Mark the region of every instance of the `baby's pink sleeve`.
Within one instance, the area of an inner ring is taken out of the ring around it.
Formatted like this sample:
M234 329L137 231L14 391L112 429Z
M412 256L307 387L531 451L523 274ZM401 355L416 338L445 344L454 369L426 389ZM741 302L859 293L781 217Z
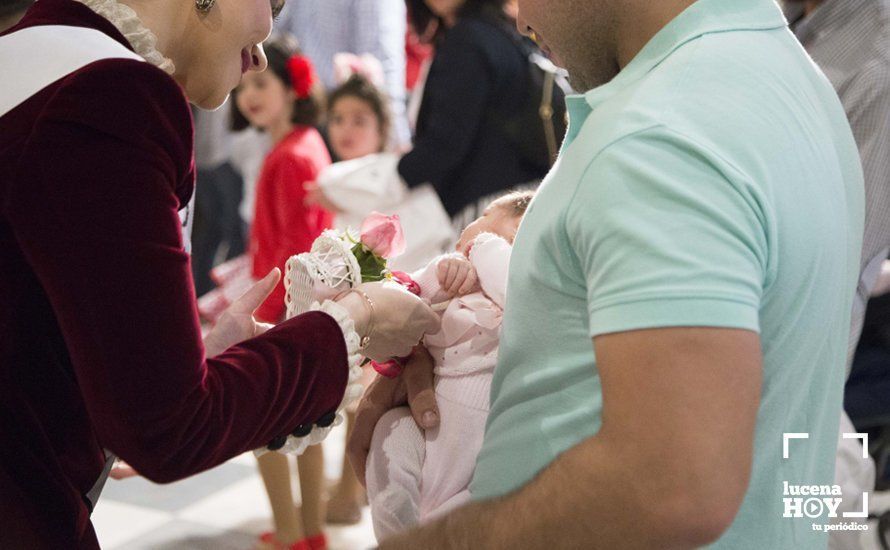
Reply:
M470 261L476 270L481 286L485 294L500 307L504 309L508 275L512 246L501 236L491 233L482 233L476 239L470 253Z
M457 252L452 254L442 255L435 258L425 267L410 275L413 280L420 286L421 292L420 297L426 300L431 304L436 304L450 300L451 296L444 292L439 282L437 269L439 262L446 258L451 257L455 255L460 256Z

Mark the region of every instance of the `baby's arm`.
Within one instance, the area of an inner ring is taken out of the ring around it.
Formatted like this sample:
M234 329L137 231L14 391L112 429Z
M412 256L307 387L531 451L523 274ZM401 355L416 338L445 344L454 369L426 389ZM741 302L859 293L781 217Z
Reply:
M464 258L460 253L452 253L437 257L428 264L423 269L411 274L411 278L418 284L421 290L420 297L428 301L432 304L436 304L448 301L453 297L444 290L440 280L438 269L440 262L453 258Z
M504 308L509 267L512 246L501 236L491 233L482 233L476 239L469 255L470 261L474 266L482 288L486 295L503 309Z

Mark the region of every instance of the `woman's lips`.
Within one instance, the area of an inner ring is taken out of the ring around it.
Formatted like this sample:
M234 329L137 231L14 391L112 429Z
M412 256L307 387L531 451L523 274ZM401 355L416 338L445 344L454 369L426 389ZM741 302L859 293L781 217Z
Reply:
M246 49L242 49L241 53L242 63L242 74L246 73L250 67L251 63L251 58L250 53Z

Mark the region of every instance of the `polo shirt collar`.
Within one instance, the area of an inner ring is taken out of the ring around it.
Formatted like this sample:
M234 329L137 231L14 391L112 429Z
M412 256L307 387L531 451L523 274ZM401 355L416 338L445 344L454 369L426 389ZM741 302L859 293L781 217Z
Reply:
M648 73L685 43L707 34L732 31L777 29L787 26L783 13L774 0L752 0L738 1L716 0L699 0L690 6L658 32L644 47L611 81L584 94L567 98L568 108L570 117L587 113ZM588 108L584 109L580 102L586 102Z

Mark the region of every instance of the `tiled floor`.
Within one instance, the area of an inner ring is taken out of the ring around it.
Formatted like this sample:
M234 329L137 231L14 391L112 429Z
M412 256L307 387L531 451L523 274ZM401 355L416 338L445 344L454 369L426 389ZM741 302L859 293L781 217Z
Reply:
M269 506L254 457L248 453L206 473L172 485L160 486L139 478L122 481L109 480L92 518L104 550L175 550L196 549L219 550L245 550L251 548L258 535L271 527ZM331 550L354 550L370 548L376 545L367 509L361 523L350 527L330 527L327 532ZM325 445L326 475L333 480L339 475L344 442L343 428L330 436Z
M239 457L209 472L175 484L164 486L154 485L142 479L109 482L93 516L100 542L105 550L246 550L251 548L258 535L270 528L270 510L253 456L248 454ZM371 548L376 544L366 509L363 521L354 527L329 527L328 536L331 550L355 550ZM333 480L339 473L345 435L340 427L325 444L326 475ZM873 511L890 510L890 493L874 494L870 502ZM871 521L871 530L862 534L863 550L880 550L875 535L875 524Z

